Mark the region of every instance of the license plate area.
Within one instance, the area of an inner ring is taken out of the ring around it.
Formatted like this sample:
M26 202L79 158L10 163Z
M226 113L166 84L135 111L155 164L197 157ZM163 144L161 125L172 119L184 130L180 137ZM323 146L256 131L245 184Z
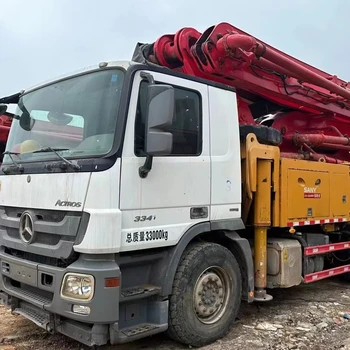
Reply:
M15 281L26 284L32 286L37 287L38 283L38 278L37 267L33 264L35 266L26 266L12 262L1 260L1 270L2 274L10 278Z

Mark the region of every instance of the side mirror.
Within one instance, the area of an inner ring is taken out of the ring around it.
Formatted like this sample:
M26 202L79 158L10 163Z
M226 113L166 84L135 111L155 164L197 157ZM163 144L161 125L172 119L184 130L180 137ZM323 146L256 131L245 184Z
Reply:
M6 113L7 109L7 105L3 104L0 104L0 115L4 115Z
M21 116L19 120L19 123L22 129L23 129L26 131L31 131L35 123L35 120L29 116L31 115L26 111L24 111Z
M23 130L24 129L26 131L31 131L35 123L35 120L32 118L31 117L29 112L25 106L23 105L23 101L20 99L18 103L18 106L19 108L22 112L22 114L19 119L19 124Z
M146 119L145 151L148 156L163 156L170 155L172 151L173 139L173 135L167 131L172 124L174 114L175 96L173 87L168 85L150 84L148 87L148 97L147 106L148 104Z

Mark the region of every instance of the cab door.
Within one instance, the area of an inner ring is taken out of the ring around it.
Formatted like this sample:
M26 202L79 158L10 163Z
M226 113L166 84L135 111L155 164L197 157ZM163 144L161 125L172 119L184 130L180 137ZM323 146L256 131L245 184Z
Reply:
M121 251L133 250L175 245L186 231L191 227L210 218L210 175L211 169L209 147L209 128L208 89L206 85L190 80L157 72L143 71L151 74L156 82L173 86L175 94L175 113L170 130L173 136L172 153L168 156L154 157L151 170L145 178L141 178L139 174L140 167L144 165L146 157L144 153L145 127L145 117L147 101L147 87L149 82L141 77L141 70L134 75L122 156L121 175L120 204L122 215Z

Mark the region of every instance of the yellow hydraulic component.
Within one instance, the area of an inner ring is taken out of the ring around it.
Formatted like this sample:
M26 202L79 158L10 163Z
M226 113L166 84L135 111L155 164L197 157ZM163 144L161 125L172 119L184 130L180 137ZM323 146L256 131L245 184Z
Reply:
M255 278L255 291L254 295L257 300L267 300L271 298L265 292L267 281L267 230L273 227L279 227L288 228L291 234L297 232L293 226L321 224L326 232L338 230L338 222L349 221L350 183L349 164L333 164L295 159L281 158L279 147L260 144L254 134L249 134L241 147L243 199L242 204L242 217L245 223L254 227L254 256Z
M264 298L266 293L265 290L267 283L267 228L271 226L271 160L263 160L257 159L257 184L254 203L254 224L255 228L254 241L254 245L255 285L255 297L260 298Z
M267 160L271 161L271 180L270 189L274 194L273 216L272 226L278 226L278 221L275 222L274 218L279 218L279 193L280 159L280 152L279 147L260 144L254 134L247 134L246 141L241 148L242 170L242 176L244 191L243 190L244 199L243 197L242 216L243 220L246 221L250 210L253 199L253 194L256 194L257 190L258 175L258 160Z
M242 147L242 163L246 166L242 166L243 176L242 175L245 199L243 201L243 219L247 220L251 205L254 197L254 255L255 277L255 299L260 300L268 300L272 298L266 294L267 264L267 229L271 226L272 194L274 191L275 201L279 199L279 171L280 153L278 147L263 145L258 142L254 134L248 134L246 140L245 147ZM279 206L273 207L274 215L278 217L279 210Z
M266 297L266 293L265 289L267 284L267 275L266 277L267 271L267 227L255 227L254 238L254 260L255 282L255 297L258 299L263 299Z

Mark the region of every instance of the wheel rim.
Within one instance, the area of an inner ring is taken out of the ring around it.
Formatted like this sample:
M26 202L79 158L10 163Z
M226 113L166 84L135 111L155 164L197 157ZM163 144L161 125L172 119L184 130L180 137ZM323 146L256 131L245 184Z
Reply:
M227 309L229 297L231 293L230 278L226 271L222 268L217 266L212 266L203 271L197 280L194 289L193 300L194 306L194 310L198 319L205 324L212 324L221 319Z

